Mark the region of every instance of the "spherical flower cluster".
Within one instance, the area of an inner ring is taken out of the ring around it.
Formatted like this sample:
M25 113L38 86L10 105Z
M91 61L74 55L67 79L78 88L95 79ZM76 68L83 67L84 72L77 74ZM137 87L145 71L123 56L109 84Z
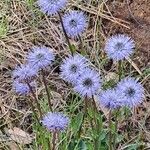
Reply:
M22 83L17 80L14 80L13 85L12 85L14 90L17 91L15 92L21 95L25 95L29 93L30 92L30 88L29 87L26 83ZM33 89L35 89L36 85L36 83L35 82L31 82L30 85L32 88Z
M83 72L81 74L77 79L77 82L74 87L74 90L82 96L84 97L88 96L86 97L92 98L93 95L97 94L98 91L101 87L101 79L99 73L93 69L87 68L85 68Z
M88 60L84 57L79 54L76 54L72 56L67 57L69 58L64 59L62 64L60 68L61 72L61 75L60 75L64 80L69 82L73 84L74 88L74 90L78 93L83 97L87 97L86 96L90 98L97 93L101 86L101 80L100 76L98 72L92 68L91 69Z
M48 13L46 14L51 15L55 14L65 7L67 3L67 0L38 0L38 4L40 8L43 13Z
M29 52L28 56L27 54L27 62L26 64L22 64L19 66L17 66L13 72L13 88L16 92L16 93L24 95L29 93L30 91L30 90L29 83L33 91L36 85L35 84L35 79L38 75L38 71L41 69L45 69L48 65L52 65L51 64L54 59L54 54L52 50L47 48L48 47L41 46L43 47L33 47L32 52Z
M137 80L131 77L127 77L123 79L118 83L116 90L117 88L118 93L120 93L122 97L122 102L123 100L124 104L130 107L132 107L136 106L141 103L144 97L144 89L142 85L138 82L137 81Z
M53 112L50 112L44 116L41 122L42 122L42 123L48 130L52 132L59 131L64 131L68 126L69 122L69 118L63 114L61 113L55 112L51 113Z
M33 65L33 66L37 68L37 70L41 69L45 69L47 66L51 64L55 57L52 49L50 49L44 46L40 47L33 47L32 51L28 54L27 59L28 63Z
M76 55L70 56L64 59L60 67L61 73L60 75L65 81L73 83L76 83L76 80L83 71L88 64L87 63L87 59L79 54L74 54Z
M85 30L87 26L87 21L86 17L83 12L75 11L70 11L70 12L64 15L63 19L63 23L65 30L68 35L68 36L73 37L77 37L77 36L82 34Z
M109 89L105 91L103 91L98 95L98 99L101 105L109 109L115 109L121 107L123 105L121 97L119 93L114 89Z
M23 64L20 66L16 67L16 68L13 72L13 77L14 79L18 79L19 81L24 82L32 80L33 78L37 76L37 69L33 67L35 66L28 64Z
M134 42L131 38L127 36L122 34L117 34L119 35L115 35L109 38L106 42L104 50L105 50L109 58L110 58L116 61L121 60L125 59L123 58L128 58L133 52L134 46L135 48L135 44Z

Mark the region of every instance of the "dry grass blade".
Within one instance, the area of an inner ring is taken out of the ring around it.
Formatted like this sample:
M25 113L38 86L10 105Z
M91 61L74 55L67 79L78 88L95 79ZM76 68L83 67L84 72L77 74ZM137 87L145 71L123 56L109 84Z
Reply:
M142 73L135 63L129 58L127 60L133 67L141 76L142 74Z
M111 15L107 15L106 12L107 11L101 12L98 11L100 10L94 7L92 8L91 4L90 7L91 8L83 6L74 1L73 0L73 4L72 5L82 10L91 14L97 15L103 18L113 22L114 23L118 24L128 29L130 29L130 27L129 26L124 24L125 22L127 25L128 22L122 20L114 17ZM124 23L121 23L122 22Z

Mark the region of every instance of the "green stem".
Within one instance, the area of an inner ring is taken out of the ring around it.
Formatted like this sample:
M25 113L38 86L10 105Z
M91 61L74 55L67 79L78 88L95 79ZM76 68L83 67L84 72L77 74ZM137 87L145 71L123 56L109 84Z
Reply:
M116 148L116 138L118 125L118 115L119 109L117 109L115 115L115 126L114 135L113 139L114 149Z
M129 111L126 105L124 108L125 120L128 121L129 113Z
M33 104L31 99L29 97L29 102L28 100L30 107L31 105L32 112L33 112L36 119L39 124L40 124L40 121L37 115Z
M48 149L49 150L51 150L51 143L49 139L47 139Z
M94 119L96 127L97 127L97 122L96 118L97 108L96 103L93 96L92 95L93 105L93 109L94 115Z
M48 89L47 82L46 83L45 73L43 69L42 72L42 77L45 88L47 94L48 102L49 107L52 112L52 106L51 102L50 93Z
M94 120L96 128L97 133L96 131L97 134L94 140L94 150L96 150L100 149L99 146L99 135L98 137L100 130L100 126L98 121L97 120L97 114L98 112L95 100L94 101L94 96L92 96L93 104Z
M86 51L84 50L82 49L84 49L83 44L83 43L82 39L80 35L78 35L79 40L81 45L81 53L82 55L86 55Z
M112 135L111 124L111 120L112 112L113 111L109 110L109 121L108 119L109 127L109 150L112 150Z
M88 99L89 98L85 97L84 102L83 115L82 121L78 132L78 140L80 138L82 127L86 116L88 112L87 110L88 106Z
M60 13L58 11L58 16L59 16L62 28L66 39L71 53L72 56L74 52L73 50L68 36L65 29L62 18Z
M52 150L56 150L56 143L57 135L57 131L54 131L52 137L53 135L52 140Z
M119 80L120 82L122 75L122 61L120 59L118 63L118 68Z
M88 109L88 100L87 95L84 100L84 115L85 117L88 112L87 107Z
M128 116L129 118L129 112L127 111L129 111L126 105L124 108L125 117L125 121L127 125L127 128L126 126L125 130L127 133L130 133L129 130L130 127L128 126L129 122ZM127 137L125 138L129 139L129 134L127 134Z

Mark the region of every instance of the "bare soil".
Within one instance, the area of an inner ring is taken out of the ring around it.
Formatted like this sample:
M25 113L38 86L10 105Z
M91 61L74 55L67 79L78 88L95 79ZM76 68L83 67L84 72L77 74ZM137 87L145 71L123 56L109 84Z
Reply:
M130 35L135 39L137 46L136 44L136 48L137 48L135 53L136 55L134 59L136 62L139 68L142 69L150 67L150 1L148 0L124 0L123 2L119 0L117 1L114 0L113 2L109 2L109 8L114 17L116 17L126 21L129 22L129 29L125 28L121 28L120 26L115 24L113 27L111 22L108 23L108 29L106 26L106 30L110 30L110 28L112 32L110 33L126 33Z

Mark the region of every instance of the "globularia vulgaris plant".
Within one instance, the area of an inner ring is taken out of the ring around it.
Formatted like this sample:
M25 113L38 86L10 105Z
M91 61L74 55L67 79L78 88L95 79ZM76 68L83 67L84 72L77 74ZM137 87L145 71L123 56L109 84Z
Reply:
M25 64L18 65L13 72L13 89L19 94L27 97L31 106L33 114L33 125L35 121L36 127L35 134L38 132L36 139L42 139L43 142L36 141L37 149L41 147L46 150L47 149L54 150L58 149L63 150L84 149L91 150L115 150L117 147L120 134L118 132L118 124L121 114L125 114L126 120L128 116L128 110L133 110L143 101L144 95L144 89L141 83L134 77L129 76L125 77L122 76L122 64L133 54L135 46L134 40L124 34L117 34L112 36L107 39L104 48L104 53L105 51L109 59L111 59L118 64L117 74L119 75L119 81L115 84L104 88L105 82L103 72L96 67L88 57L88 55L83 55L82 48L81 53L77 52L71 42L71 38L81 41L82 34L85 32L88 27L88 16L82 11L77 11L71 10L64 14L60 11L67 6L67 0L38 0L37 4L42 12L49 16L54 15L58 16L60 20L61 28L67 43L69 49L68 54L60 63L60 77L70 89L72 99L70 98L71 103L62 109L54 109L52 101L53 98L51 93L51 89L47 79L47 75L53 68L53 62L55 64L56 50L45 46L33 46L26 57ZM43 83L46 93L46 98L43 96L47 101L48 110L42 107L41 97L38 97L36 90L42 84L39 84L39 79ZM107 118L100 109L103 106L108 112ZM80 105L76 105L75 101ZM74 110L74 107L77 111L70 111Z

